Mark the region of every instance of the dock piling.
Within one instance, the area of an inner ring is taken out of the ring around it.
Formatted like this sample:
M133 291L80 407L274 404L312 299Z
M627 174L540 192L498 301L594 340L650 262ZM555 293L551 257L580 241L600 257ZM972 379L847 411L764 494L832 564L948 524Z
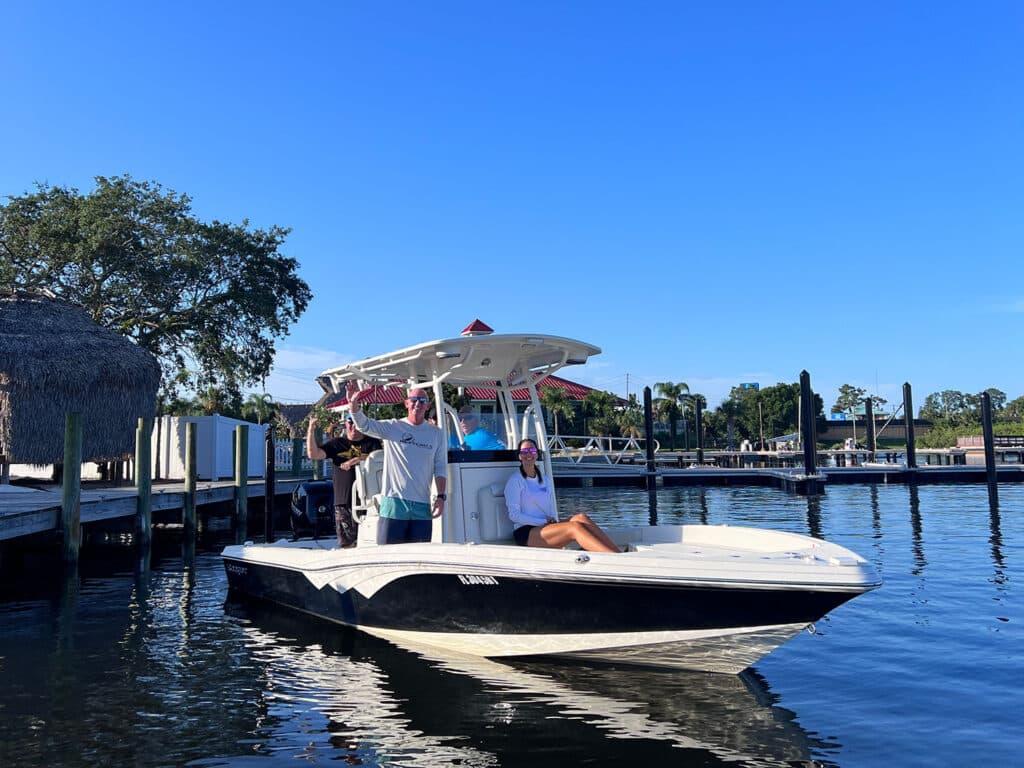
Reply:
M241 541L246 537L248 510L247 502L248 470L248 425L238 425L235 429L235 469L234 473L235 495L235 517L237 528L237 533Z
M61 520L63 560L66 565L77 565L81 538L80 508L81 496L82 430L81 413L67 413L65 421L65 433L62 482L62 509Z
M275 445L272 425L267 427L265 434L265 473L264 477L265 485L264 501L265 499L264 515L265 541L269 543L273 540L274 527L274 503L276 490L275 485Z
M986 391L981 394L982 404L983 438L987 485L990 506L993 510L998 508L998 488L993 435L991 395Z
M906 465L908 469L917 469L916 452L913 418L912 389L909 382L905 382L903 386L904 415L907 445L906 452Z
M697 463L702 466L704 462L704 451L702 423L703 411L701 400L698 396L695 403L695 421L696 437Z
M657 485L656 464L654 452L654 437L652 399L652 394L649 386L644 388L644 408L646 447L646 467L647 471L646 480L646 486L649 491L656 489Z
M185 540L194 542L197 532L196 488L197 476L196 451L196 424L192 422L185 422L185 448L183 508L182 510Z
M148 548L152 541L152 474L153 468L151 443L153 424L153 418L139 418L136 439L135 467L136 475L137 502L136 530L139 545L144 548Z
M804 369L800 374L801 422L800 427L804 458L804 470L806 475L814 475L816 471L816 437L814 427L815 416L814 411L814 399L810 384L809 373Z

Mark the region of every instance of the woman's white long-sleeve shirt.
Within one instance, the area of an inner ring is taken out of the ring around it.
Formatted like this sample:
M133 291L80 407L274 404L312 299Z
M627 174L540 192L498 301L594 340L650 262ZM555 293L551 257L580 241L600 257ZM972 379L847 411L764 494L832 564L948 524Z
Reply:
M555 520L550 478L539 482L538 477L526 478L517 470L507 481L504 492L509 517L516 529L524 525L542 526Z

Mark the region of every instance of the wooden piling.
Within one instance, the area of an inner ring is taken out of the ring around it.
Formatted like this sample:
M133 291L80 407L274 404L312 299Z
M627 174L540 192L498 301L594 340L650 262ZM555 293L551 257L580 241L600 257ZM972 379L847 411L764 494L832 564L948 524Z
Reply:
M652 394L649 386L644 388L644 409L646 444L647 488L649 491L656 490L657 484L656 465L654 447L654 437L652 399Z
M697 459L698 464L702 465L704 462L704 451L703 438L702 421L703 411L700 398L697 398L695 404L695 421L696 437Z
M913 414L912 392L910 382L905 382L903 386L904 416L907 443L906 454L906 464L908 469L912 469L917 468L915 437L914 433Z
M62 482L62 512L61 519L63 543L62 548L64 563L70 565L77 564L81 537L80 509L81 491L82 439L82 422L80 413L66 413Z
M183 515L184 537L186 541L194 541L198 530L197 522L196 495L197 472L196 455L197 446L196 439L196 424L192 422L185 422L185 449L184 476Z
M242 539L246 537L248 510L247 501L248 479L248 425L238 425L235 429L235 469L234 474L235 496L235 518L237 526L237 531Z
M994 509L998 508L998 491L992 420L991 394L987 391L982 393L982 418L984 450L986 471L986 477L990 507Z
M275 453L275 445L273 427L268 425L265 435L265 490L264 497L265 501L264 512L265 541L269 543L273 541L274 529L274 522L273 518L274 512L276 470Z
M805 369L800 374L801 422L800 426L804 457L804 466L805 474L812 475L816 473L816 436L814 426L815 417L813 393L811 389L809 374Z
M137 502L136 530L139 545L144 548L151 546L152 534L152 440L153 418L139 418L136 436L135 468L136 476Z

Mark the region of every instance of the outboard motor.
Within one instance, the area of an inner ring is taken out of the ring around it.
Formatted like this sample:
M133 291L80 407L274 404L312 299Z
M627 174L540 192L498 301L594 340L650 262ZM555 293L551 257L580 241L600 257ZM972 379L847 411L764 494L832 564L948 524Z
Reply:
M333 511L333 483L329 479L300 483L292 493L290 522L294 540L304 536L311 536L315 539L326 533L334 534Z

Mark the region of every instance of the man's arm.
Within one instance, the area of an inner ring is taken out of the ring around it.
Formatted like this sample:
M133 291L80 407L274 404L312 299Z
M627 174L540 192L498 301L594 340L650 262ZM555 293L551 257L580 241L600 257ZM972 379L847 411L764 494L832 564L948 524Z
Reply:
M308 457L313 460L322 460L328 457L321 447L317 444L315 430L316 432L317 418L310 416L306 438L306 448Z
M432 512L432 517L440 517L446 505L447 465L447 450L443 431L439 429L438 442L434 454L434 468L435 482L438 496L435 500Z
M438 517L442 515L446 505L446 486L447 480L445 476L438 476L434 478L438 496L435 499L432 511L432 517Z
M358 384L354 381L349 381L346 386L346 395L353 421L357 429L365 434L381 439L395 439L400 435L400 431L392 426L391 422L384 422L371 419L361 410L360 391Z

